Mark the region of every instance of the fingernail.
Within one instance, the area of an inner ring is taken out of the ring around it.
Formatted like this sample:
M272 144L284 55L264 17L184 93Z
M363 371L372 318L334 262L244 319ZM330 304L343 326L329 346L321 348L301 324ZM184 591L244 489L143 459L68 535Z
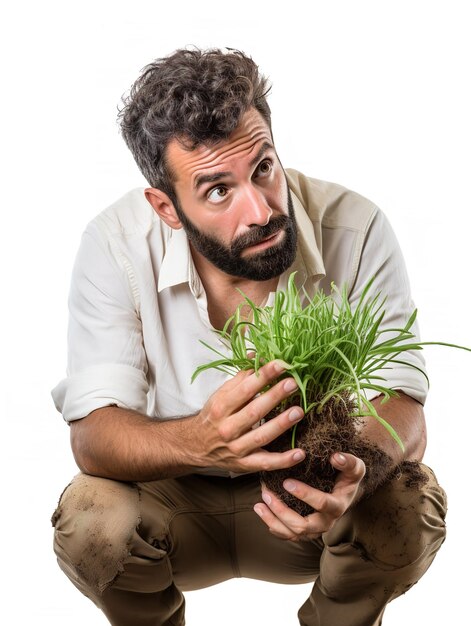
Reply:
M300 419L303 415L302 411L300 409L294 408L288 415L289 420L292 421L296 421Z
M282 373L286 368L286 364L284 361L280 360L274 360L273 362L273 366L275 370L276 373Z
M338 464L343 465L345 465L347 461L346 457L341 453L336 453L335 458Z
M291 378L292 379L288 379L284 384L284 387L283 387L285 391L290 392L294 391L298 386L295 380Z
M291 492L295 491L296 487L296 485L293 481L289 480L286 480L283 484L284 488L288 491Z
M264 502L268 505L270 505L272 500L269 494L265 492L262 492L262 498Z
M298 451L294 453L293 458L295 461L299 461L303 460L305 455L304 454L302 451Z
M255 513L261 517L263 517L263 511L262 507L258 506L255 506L254 509Z

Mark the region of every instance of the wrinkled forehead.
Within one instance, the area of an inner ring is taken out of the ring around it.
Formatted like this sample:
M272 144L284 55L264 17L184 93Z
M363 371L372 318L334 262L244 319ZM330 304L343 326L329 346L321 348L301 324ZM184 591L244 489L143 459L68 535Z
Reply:
M206 173L214 173L220 170L226 170L231 171L246 158L249 162L263 144L273 144L270 128L258 111L252 109L243 116L241 122L228 138L212 145L201 144L192 150L184 141L174 139L169 142L166 153L166 160L173 179L175 183L188 183L192 185L197 176Z

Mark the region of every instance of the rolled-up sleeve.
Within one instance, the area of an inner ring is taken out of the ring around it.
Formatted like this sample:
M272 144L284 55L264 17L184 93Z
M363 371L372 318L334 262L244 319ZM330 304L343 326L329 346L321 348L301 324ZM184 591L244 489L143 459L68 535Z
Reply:
M147 361L143 345L141 323L132 290L129 263L120 263L112 241L105 236L95 222L91 222L83 235L73 269L69 297L68 353L67 376L51 391L56 408L68 422L82 418L97 408L113 405L145 412L147 405Z
M356 279L349 300L356 306L367 283L374 275L375 279L371 289L371 294L380 292L385 299L385 314L381 324L381 330L403 328L409 319L415 308L411 293L410 284L403 255L396 237L390 224L382 212L378 211L373 220L365 240ZM393 363L388 367L375 373L385 380L376 382L392 389L401 390L424 405L428 389L427 379L422 372L425 372L425 362L422 351L413 350L401 353L397 358L407 364ZM414 342L420 340L419 326L416 319L410 330L415 336ZM371 398L379 394L374 391L367 391L367 397ZM386 332L381 337L381 341L386 340L389 336ZM393 331L391 336L397 336Z

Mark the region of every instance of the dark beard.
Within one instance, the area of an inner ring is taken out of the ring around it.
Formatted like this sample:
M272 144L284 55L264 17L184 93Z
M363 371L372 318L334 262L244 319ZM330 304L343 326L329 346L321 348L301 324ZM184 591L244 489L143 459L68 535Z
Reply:
M220 270L232 276L258 281L264 281L279 276L291 266L296 256L297 236L297 230L291 194L288 187L288 216L284 215L275 217L264 226L252 226L248 232L234 240L229 247L223 244L216 238L202 232L192 223L183 211L177 201L174 205L176 212L191 243L198 252ZM245 258L241 256L244 249L256 244L278 232L283 229L285 235L281 242L262 251Z

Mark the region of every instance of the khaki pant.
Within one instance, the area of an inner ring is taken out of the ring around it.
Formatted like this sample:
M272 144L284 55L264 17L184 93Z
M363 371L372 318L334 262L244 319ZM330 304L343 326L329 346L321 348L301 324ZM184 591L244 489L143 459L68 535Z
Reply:
M256 476L244 476L233 479L196 475L145 483L125 483L79 474L66 489L53 516L55 531L54 547L60 566L78 589L96 603L114 626L181 626L185 623L183 591L206 587L234 577L245 577L280 583L298 583L315 582L312 593L298 613L301 626L377 626L388 602L408 590L427 570L445 537L446 496L429 468L422 466L431 478L421 489L407 487L403 478L393 480L349 511L320 540L296 543L275 538L253 511L253 505L260 500L260 486Z

